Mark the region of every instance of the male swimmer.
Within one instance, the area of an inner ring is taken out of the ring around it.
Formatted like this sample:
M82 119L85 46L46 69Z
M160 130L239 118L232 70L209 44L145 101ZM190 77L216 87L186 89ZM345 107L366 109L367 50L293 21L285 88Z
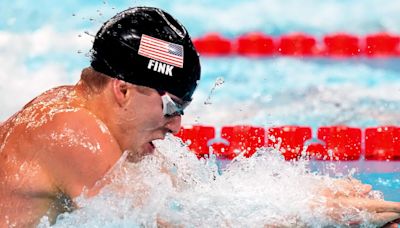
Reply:
M160 9L149 7L134 7L119 13L103 24L94 39L91 66L83 69L80 80L75 85L58 87L45 92L32 100L0 126L0 227L32 227L38 224L41 217L48 216L52 222L61 213L71 211L76 207L74 201L85 189L89 195L94 195L98 192L93 187L114 165L125 151L129 151L129 161L136 162L146 155L154 153L153 140L163 139L167 133L177 133L180 128L183 112L191 100L200 78L200 65L199 58L187 30L169 14ZM332 202L368 210L375 214L373 222L383 225L400 217L400 203L364 199L350 195L342 196L336 194L331 196Z

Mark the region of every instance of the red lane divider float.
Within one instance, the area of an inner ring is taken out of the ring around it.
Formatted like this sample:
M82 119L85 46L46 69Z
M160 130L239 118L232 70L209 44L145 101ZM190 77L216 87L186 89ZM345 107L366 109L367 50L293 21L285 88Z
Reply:
M208 126L190 126L182 128L181 128L177 135L176 136L180 137L184 143L188 145L191 150L199 157L203 157L205 155L209 154L209 148L208 144L207 144L209 140L215 138L215 131L214 127Z
M323 39L325 45L324 54L325 55L329 56L344 57L349 57L356 56L361 54L361 47L360 42L358 37L353 35L342 33L341 34L337 34L325 36Z
M377 33L379 34L368 35L366 38L366 42L365 51L368 56L394 56L399 55L399 50L400 36L395 36L390 34L384 33Z
M229 158L233 157L242 152L244 152L244 156L249 157L255 153L257 148L259 148L265 145L265 129L261 127L245 126L224 126L221 131L221 137L229 142L229 146L223 155ZM218 153L221 153L219 151L215 151Z
M256 56L267 56L272 55L276 52L274 43L273 38L262 33L249 33L239 37L237 40L237 53L241 55Z
M274 127L267 130L268 134L267 145L268 147L279 148L279 151L282 153L286 160L298 159L300 156L306 141L312 138L312 131L310 127L292 126L283 126L281 127Z
M217 33L210 33L203 37L198 39L194 39L194 44L197 50L201 53L205 53L208 55L227 55L231 54L232 50L232 43L230 40L223 37Z
M203 55L208 56L218 56L237 55L248 56L265 57L277 55L288 56L321 57L357 57L361 56L374 57L400 57L400 35L385 33L370 34L365 36L358 36L346 33L341 33L329 34L320 38L315 37L304 33L298 33L286 34L279 37L275 37L259 32L245 34L231 40L217 33L210 33L198 38L194 39L194 44L199 52Z
M281 55L290 56L310 56L317 55L318 51L316 47L316 39L313 37L306 34L300 33L294 33L296 34L285 35L281 37L280 37L278 45L278 51Z
M232 159L242 152L245 157L249 157L255 153L258 148L265 147L270 147L275 148L282 153L286 160L297 160L300 156L305 155L315 160L346 161L354 161L363 158L366 160L400 160L400 127L392 126L386 126L372 127L364 129L345 126L325 126L317 128L317 138L313 138L311 128L306 126L282 126L267 128L252 126L241 125L237 126L226 126L222 127L219 136L215 134L216 130L211 126L194 125L183 127L176 136L180 137L199 158L208 155L211 149L216 156L227 159Z
M345 126L332 126L330 127L320 127L318 130L318 138L324 143L323 150L319 150L315 152L310 149L308 150L309 154L319 160L358 160L361 155L361 129L357 128L353 128Z
M400 160L400 128L395 126L387 126L383 127L367 128L365 131L365 160Z

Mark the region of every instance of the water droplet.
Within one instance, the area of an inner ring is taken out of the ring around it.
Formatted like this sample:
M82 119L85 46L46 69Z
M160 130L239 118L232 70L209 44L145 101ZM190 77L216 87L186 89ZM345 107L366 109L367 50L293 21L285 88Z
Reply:
M73 12L72 16L76 16L75 12L74 14Z
M215 82L215 86L221 86L224 82L224 78L222 77L221 77L217 78L217 80Z

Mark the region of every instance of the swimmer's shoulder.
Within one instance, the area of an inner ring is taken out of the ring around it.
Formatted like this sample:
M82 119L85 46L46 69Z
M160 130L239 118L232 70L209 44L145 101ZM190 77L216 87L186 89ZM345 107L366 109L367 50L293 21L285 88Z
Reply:
M57 108L51 111L51 116L47 118L45 122L37 132L43 135L44 134L48 136L47 139L52 142L57 142L63 144L68 144L68 146L75 146L75 147L91 145L113 145L117 146L117 142L109 130L108 126L99 118L89 110L84 107L74 106L69 106L68 108L64 108L57 110ZM98 151L97 146L94 147L92 152ZM68 139L68 141L64 141L63 139ZM115 147L115 149L119 149L119 147Z
M74 86L60 86L48 90L42 93L28 102L28 103L24 105L22 109L25 109L35 104L40 103L54 103L53 101L56 99L62 99L62 96L64 96L70 93L74 90Z
M96 116L86 109L82 108L78 108L70 112L62 112L57 114L40 130L42 135L46 139L41 142L46 149L41 157L41 162L51 173L57 187L68 196L75 197L80 194L84 187L89 189L100 179L104 176L107 172L118 160L122 153L117 143L108 130L105 124L100 121Z
M41 116L46 113L49 109L51 109L55 102L50 102L55 100L56 95L62 93L66 93L73 90L73 86L61 86L46 91L31 100L26 104L17 112L4 121L0 121L0 133L8 132L15 127L22 126L20 127L25 127L25 124L35 122L37 122L39 118L42 119Z

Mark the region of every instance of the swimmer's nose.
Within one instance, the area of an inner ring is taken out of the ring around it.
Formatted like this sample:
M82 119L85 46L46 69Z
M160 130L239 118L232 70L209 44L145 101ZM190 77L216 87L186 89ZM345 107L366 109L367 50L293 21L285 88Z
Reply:
M169 117L167 122L166 127L172 134L177 134L179 132L181 125L181 116L179 115L174 115L176 116Z

